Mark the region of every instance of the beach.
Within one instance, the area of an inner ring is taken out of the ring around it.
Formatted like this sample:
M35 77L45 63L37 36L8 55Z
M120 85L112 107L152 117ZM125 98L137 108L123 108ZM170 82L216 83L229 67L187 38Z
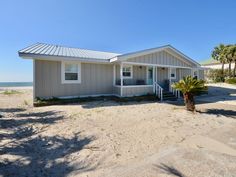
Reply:
M182 101L174 102L118 102L106 100L41 107L32 107L32 88L16 88L20 93L7 95L0 93L1 136L0 151L0 175L7 176L71 176L94 177L107 176L138 177L151 176L169 177L174 176L201 177L205 176L212 177L225 176L236 177L236 98L236 87L225 84L210 84L209 89L209 94L197 97L197 111L193 113L186 111Z

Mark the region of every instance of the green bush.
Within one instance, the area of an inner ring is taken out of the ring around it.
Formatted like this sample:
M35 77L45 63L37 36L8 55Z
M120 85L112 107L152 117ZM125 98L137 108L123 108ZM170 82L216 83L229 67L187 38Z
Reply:
M21 94L22 92L15 90L4 90L6 91L2 92L2 94L7 95Z
M206 79L214 82L225 82L225 79L226 81L228 76L229 78L229 70L227 69L225 69L223 74L222 75L222 70L220 69L212 69L208 70L205 74L205 76L208 78ZM233 71L231 71L231 76L233 76Z
M220 69L210 69L206 75L207 78L209 78L207 79L212 81L215 82L224 82L225 80L226 75L225 73L227 72L224 72L224 74L222 74L222 70Z
M229 84L236 84L236 78L228 78L230 79L226 79L225 82Z

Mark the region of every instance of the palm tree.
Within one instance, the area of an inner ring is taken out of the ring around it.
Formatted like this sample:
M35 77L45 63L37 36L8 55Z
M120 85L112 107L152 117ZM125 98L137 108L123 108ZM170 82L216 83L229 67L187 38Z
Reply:
M234 66L233 73L233 77L236 77L236 44L234 45L232 45L230 49L232 59L232 63L233 61L235 65Z
M233 45L228 45L226 46L225 46L222 52L222 56L224 57L226 62L230 64L229 65L228 76L231 77L231 64L233 61L233 56L234 58L233 54L234 56L233 51L234 50Z
M220 45L214 48L214 50L213 50L211 55L213 59L219 61L221 64L222 62L222 81L224 78L224 65L226 61L225 60L225 56L223 55L223 51L225 47L225 46L224 44L220 44Z
M194 95L207 90L207 87L205 85L205 81L203 80L198 80L194 78L191 76L187 76L178 82L173 84L172 87L176 89L181 91L183 93L185 105L187 110L190 111L195 111L195 106Z

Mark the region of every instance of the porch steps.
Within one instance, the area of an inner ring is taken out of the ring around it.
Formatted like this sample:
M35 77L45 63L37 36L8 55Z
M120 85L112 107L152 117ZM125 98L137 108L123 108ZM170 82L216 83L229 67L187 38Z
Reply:
M171 92L164 90L163 93L163 101L176 101L177 99L177 97Z

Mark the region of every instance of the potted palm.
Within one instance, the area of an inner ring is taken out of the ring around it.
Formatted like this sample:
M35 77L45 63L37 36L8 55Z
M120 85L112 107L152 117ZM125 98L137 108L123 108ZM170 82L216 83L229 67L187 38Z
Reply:
M187 76L178 82L173 84L172 87L176 89L181 91L183 94L185 105L187 110L192 112L195 111L195 102L194 97L195 95L205 91L207 91L207 87L205 85L205 81L203 80L198 80L194 78L191 76Z

